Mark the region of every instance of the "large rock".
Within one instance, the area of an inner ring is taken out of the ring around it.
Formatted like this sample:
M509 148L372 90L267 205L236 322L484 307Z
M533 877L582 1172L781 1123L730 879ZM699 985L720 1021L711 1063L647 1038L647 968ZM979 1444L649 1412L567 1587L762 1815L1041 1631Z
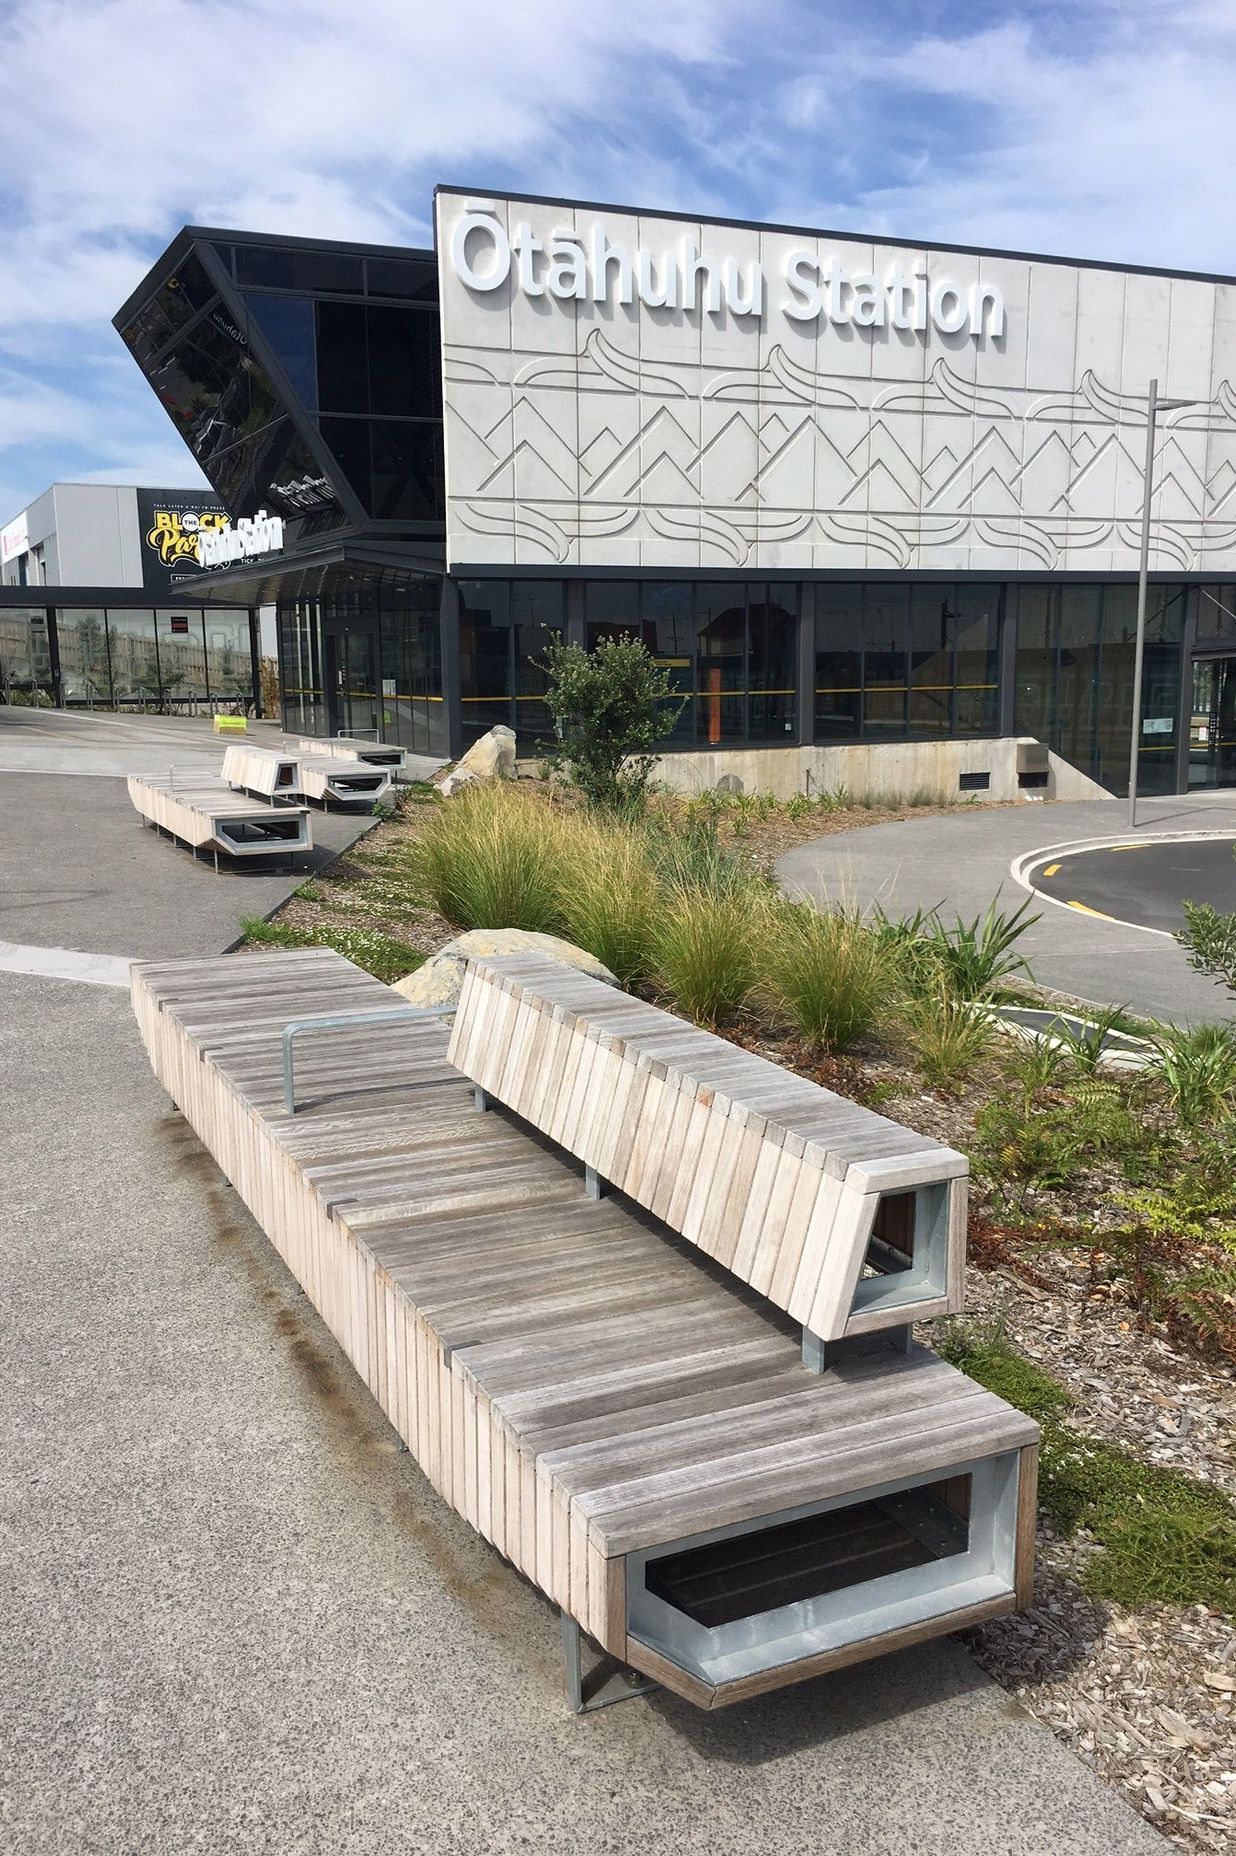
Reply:
M395 983L393 989L415 1005L454 1007L458 1003L466 961L470 957L535 953L551 957L616 987L618 983L613 973L590 953L551 934L514 929L468 931L449 942L416 971Z
M474 743L450 771L436 778L435 783L443 797L449 797L462 786L492 778L514 779L516 775L516 736L508 726L497 725Z

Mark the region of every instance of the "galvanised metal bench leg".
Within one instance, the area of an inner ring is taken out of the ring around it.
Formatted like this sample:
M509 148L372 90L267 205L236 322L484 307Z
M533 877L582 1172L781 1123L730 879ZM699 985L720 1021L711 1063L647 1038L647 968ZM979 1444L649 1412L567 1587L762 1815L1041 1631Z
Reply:
M826 1370L828 1363L828 1350L826 1340L804 1326L802 1333L802 1362L807 1369L818 1374Z
M482 1113L489 1112L493 1105L493 1098L488 1092L479 1086L474 1086L473 1092L474 1104L477 1111Z
M585 1196L591 1200L598 1200L605 1194L605 1183L599 1176L595 1168L589 1165L585 1165Z
M645 1678L606 1656L611 1671L600 1680L605 1663L592 1673L586 1690L582 1665L582 1629L575 1619L562 1611L561 1626L567 1703L573 1713L590 1712L656 1691L661 1685Z

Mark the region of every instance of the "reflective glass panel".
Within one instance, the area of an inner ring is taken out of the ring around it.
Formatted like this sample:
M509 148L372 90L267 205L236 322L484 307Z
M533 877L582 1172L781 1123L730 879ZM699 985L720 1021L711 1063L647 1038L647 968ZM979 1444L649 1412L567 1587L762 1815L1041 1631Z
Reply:
M881 583L867 583L864 596L864 674L863 733L866 738L895 737L905 734L907 711L907 649L908 589Z
M953 730L957 736L995 735L998 725L999 638L1001 586L961 583L953 591L955 660L954 665L955 694Z
M247 610L206 607L203 612L206 652L206 678L212 698L251 697L252 671L249 616Z
M463 732L466 741L473 741L497 723L512 726L512 642L509 581L461 581L460 585L460 674Z
M0 607L0 687L10 700L27 701L36 690L42 691L49 701L52 695L50 652L47 633L46 607Z
M250 315L270 345L300 402L310 411L317 411L317 387L314 306L308 298L258 293L248 294L246 300Z
M175 707L195 704L207 698L206 663L200 608L174 607L158 610L156 614L160 683L164 702Z
M443 515L444 502L441 472L441 425L428 420L395 420L375 419L369 422L372 448L372 500L370 510L375 519L429 522Z
M105 615L103 609L87 608L57 610L57 632L61 677L61 702L66 706L111 705L111 695Z
M142 707L158 707L160 693L160 680L154 611L150 609L107 609L108 640L114 703Z
M370 400L366 325L367 311L363 304L325 301L316 303L318 402L323 412L365 414L370 411Z
M694 688L694 587L688 582L652 582L641 584L641 624L644 640L681 702L677 711L667 710L666 746L678 748L691 745L694 739L694 718L690 693Z
M696 624L697 628L697 745L706 746L745 737L746 635L746 590L743 584L704 582L697 584Z
M1059 656L1055 745L1059 753L1083 770L1098 778L1095 733L1095 709L1098 691L1099 643L1102 591L1100 586L1068 584L1060 588Z
M923 583L910 588L909 637L910 665L909 725L912 735L945 737L951 733L953 693L953 646L955 622L954 586L942 583Z
M1014 602L1016 633L1014 676L1014 722L1016 733L1049 743L1053 740L1055 723L1057 590L1044 585L1023 585L1010 591L1010 599Z
M782 746L794 738L795 723L797 618L797 587L795 583L770 585L759 583L748 587L749 656L748 661L748 739Z
M551 741L555 736L554 725L542 699L547 678L541 666L548 644L565 630L564 587L561 582L515 580L510 584L511 614L514 631L515 725L517 737Z
M862 584L853 582L817 583L815 590L815 675L814 734L816 741L840 741L857 739L861 705L862 665Z

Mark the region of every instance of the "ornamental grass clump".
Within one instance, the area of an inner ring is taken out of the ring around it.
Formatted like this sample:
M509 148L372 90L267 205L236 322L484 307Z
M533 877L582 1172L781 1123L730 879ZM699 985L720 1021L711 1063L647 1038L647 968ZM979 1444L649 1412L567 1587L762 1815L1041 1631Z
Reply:
M560 872L559 908L563 935L606 965L624 988L645 983L655 967L657 924L661 909L661 891L645 834L632 826L586 819L579 821L569 859Z
M785 904L767 910L761 923L760 951L764 993L774 1008L785 1015L804 1039L820 1050L843 1051L874 1026L889 1003L897 970L884 956L879 941L855 915L843 912L821 913L807 905Z
M517 928L537 932L557 932L560 924L563 871L568 866L574 821L513 785L492 780L464 787L436 810L427 829L409 853L412 870L427 897L446 920L463 929Z
M720 893L696 884L672 882L664 891L655 936L655 977L675 1005L697 1023L711 1028L731 1017L745 1002L755 981L757 937L749 896L741 890Z
M934 1088L949 1088L973 1072L974 1067L990 1052L997 1030L990 1016L970 1001L958 998L940 983L934 992L911 996L901 1008L905 1037L923 1079Z

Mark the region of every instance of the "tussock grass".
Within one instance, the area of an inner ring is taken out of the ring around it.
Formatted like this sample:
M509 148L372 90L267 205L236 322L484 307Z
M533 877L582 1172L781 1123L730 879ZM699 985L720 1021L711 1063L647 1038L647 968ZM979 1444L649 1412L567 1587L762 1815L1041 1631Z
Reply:
M748 897L740 891L718 893L695 884L672 883L664 894L655 937L655 975L678 1007L700 1025L712 1027L733 1016L749 995L756 976L757 934Z
M958 998L943 983L933 992L923 992L906 1000L900 1009L905 1036L924 1080L936 1088L947 1088L971 1073L992 1048L997 1032L991 1018L966 1000Z
M412 875L443 918L462 929L518 928L537 932L557 932L561 925L561 896L573 830L567 816L531 799L512 784L496 781L467 786L437 810L426 832L411 847L409 862Z
M774 1008L784 1013L807 1042L822 1050L845 1050L873 1026L888 1003L896 971L884 957L879 941L853 913L823 914L806 905L783 904L766 910L760 924L760 949L763 977L762 990Z
M647 980L655 967L657 926L662 894L645 832L630 825L610 825L585 817L574 824L569 858L560 871L558 902L563 935L601 960L627 989Z

